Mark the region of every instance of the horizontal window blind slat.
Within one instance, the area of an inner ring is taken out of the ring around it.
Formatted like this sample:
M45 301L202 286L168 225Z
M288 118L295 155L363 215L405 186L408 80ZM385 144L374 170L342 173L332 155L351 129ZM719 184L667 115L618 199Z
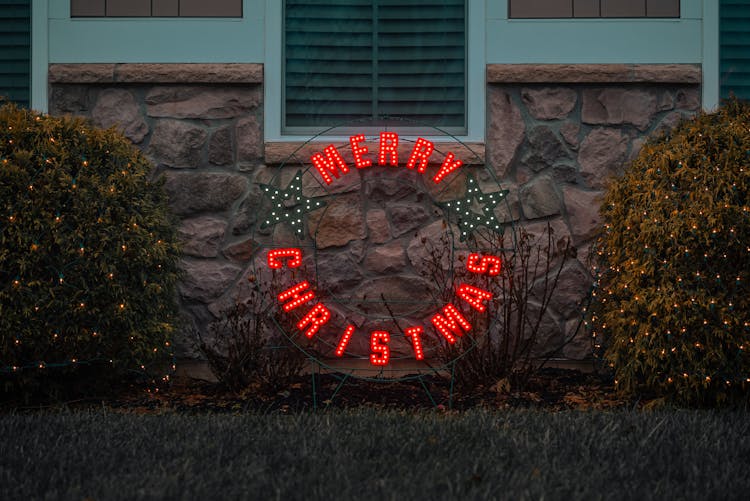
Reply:
M720 0L720 46L719 50L720 58L720 94L722 98L726 98L732 93L743 99L750 99L750 5L745 1Z

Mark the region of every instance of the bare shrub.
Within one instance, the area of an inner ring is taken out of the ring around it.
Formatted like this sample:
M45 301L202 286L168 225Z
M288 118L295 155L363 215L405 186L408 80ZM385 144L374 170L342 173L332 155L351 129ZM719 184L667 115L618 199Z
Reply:
M283 320L275 308L274 298L268 288L255 284L248 300L244 302L239 302L223 313L223 318L209 325L209 336L204 336L197 332L197 348L205 356L212 372L222 384L232 391L239 392L254 385L260 385L264 390L277 391L288 385L291 379L299 375L307 359L303 353L295 347L290 339L280 333L275 324L282 325Z
M483 253L499 256L502 260L502 271L495 277L471 275L472 282L481 281L478 285L493 295L484 314L464 307L463 312L475 328L451 345L444 341L440 354L444 363L452 363L457 383L465 390L473 390L499 383L502 389L521 388L557 353L574 338L580 327L580 323L572 333L566 333L551 346L546 335L546 321L550 302L555 293L564 265L576 254L568 238L555 239L553 230L548 223L545 233L536 237L520 227L510 237L495 235L483 242ZM462 268L456 271L453 287L469 272Z

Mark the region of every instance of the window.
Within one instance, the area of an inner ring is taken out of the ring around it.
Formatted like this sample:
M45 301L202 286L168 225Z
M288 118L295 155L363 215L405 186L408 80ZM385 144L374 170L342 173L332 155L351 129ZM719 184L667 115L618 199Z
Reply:
M286 0L284 13L283 132L306 133L341 124L351 120L389 116L411 119L420 124L443 127L455 134L466 134L466 6L464 0Z
M742 99L750 99L750 6L746 0L721 0L720 5L720 98L728 98L731 93Z
M0 95L23 106L29 106L30 94L30 61L31 57L30 46L30 0L5 0L0 2L0 64Z
M71 0L71 17L242 17L242 0L102 0Z
M509 0L509 18L598 18L651 17L662 18L679 17L679 0Z

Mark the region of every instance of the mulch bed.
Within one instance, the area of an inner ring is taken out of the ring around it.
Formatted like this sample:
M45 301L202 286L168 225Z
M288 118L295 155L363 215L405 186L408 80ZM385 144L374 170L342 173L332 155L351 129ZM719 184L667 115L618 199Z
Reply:
M451 391L450 379L437 376L424 376L422 380L390 381L369 381L350 377L341 386L342 374L316 374L314 383L311 375L299 376L279 389L271 389L257 383L240 392L227 391L221 384L182 378L161 389L149 389L136 385L127 386L96 403L114 410L147 413L177 411L200 412L232 412L245 411L287 413L323 409L347 409L361 407L398 410L436 409L440 411L480 408L529 408L556 411L571 409L603 409L627 406L632 403L618 398L611 383L606 379L597 375L562 369L545 369L531 379L522 390L515 391L502 381L491 386L476 388L471 391L456 387Z
M618 398L610 380L597 374L571 370L550 368L541 370L520 389L514 388L505 380L468 390L458 385L452 388L449 378L438 375L424 375L422 379L373 381L350 377L342 385L343 374L320 374L299 376L274 389L257 383L239 392L230 391L221 384L182 377L158 388L134 382L86 388L77 386L77 393L54 399L42 396L28 400L5 394L0 401L0 412L17 412L62 409L108 409L119 412L151 413L170 412L241 412L288 413L327 409L349 409L363 407L396 410L448 410L528 408L552 411L569 410L605 409L632 406L632 402Z

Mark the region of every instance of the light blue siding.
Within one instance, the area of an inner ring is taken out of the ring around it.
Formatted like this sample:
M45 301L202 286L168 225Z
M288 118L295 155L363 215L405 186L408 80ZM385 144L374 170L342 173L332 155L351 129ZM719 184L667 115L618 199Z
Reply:
M508 19L507 0L488 0L486 28L487 64L554 63L700 63L702 59L702 0L682 0L680 19Z
M110 63L131 62L135 63L168 62L218 62L263 63L265 37L264 24L265 0L243 0L244 18L70 18L70 2L66 0L49 0L49 63Z
M678 63L704 64L704 106L710 107L718 98L718 56L718 24L718 14L714 15L714 7L718 0L681 0L681 15L679 19L508 19L507 0L468 0L469 9L468 52L469 139L482 139L484 130L484 69L486 64L525 63ZM280 114L280 92L275 91L281 84L281 0L243 0L244 17L240 19L98 18L70 18L70 0L33 0L33 27L47 26L48 41L38 33L34 34L32 86L32 105L43 111L46 107L46 67L48 63L145 62L221 62L264 63L266 98L266 139L280 139L280 125L273 114Z

